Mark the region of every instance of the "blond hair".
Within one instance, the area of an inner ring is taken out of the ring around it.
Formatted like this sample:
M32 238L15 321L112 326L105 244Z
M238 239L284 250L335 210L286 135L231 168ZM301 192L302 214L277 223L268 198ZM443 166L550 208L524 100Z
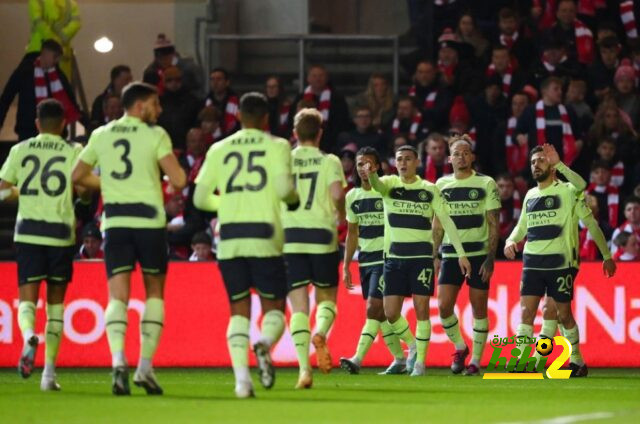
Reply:
M323 123L322 115L316 108L303 108L294 116L294 128L299 141L312 141L316 139L322 127L322 121Z

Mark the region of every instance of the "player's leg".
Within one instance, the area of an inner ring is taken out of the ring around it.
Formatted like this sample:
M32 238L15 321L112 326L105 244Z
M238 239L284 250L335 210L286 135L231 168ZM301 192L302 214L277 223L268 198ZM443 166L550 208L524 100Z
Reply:
M340 257L338 251L326 254L309 255L312 268L312 281L316 288L315 292L316 304L316 311L315 315L316 327L311 340L315 348L318 367L323 373L327 373L331 371L332 365L332 361L327 342L328 333L336 318L337 314L337 288L339 280L339 275L338 270L340 261Z
M275 382L275 369L272 364L270 350L280 339L284 331L285 325L286 287L286 271L283 257L275 257L271 258L249 258L254 286L260 297L262 312L261 335L259 341L252 347L257 360L260 383L266 388L271 388Z
M311 388L312 384L312 376L309 358L309 348L311 336L309 314L309 299L308 286L311 281L311 266L307 255L303 254L285 254L285 261L287 265L287 286L288 292L287 296L291 305L292 313L290 318L289 327L295 347L299 365L299 378L295 387L300 389L305 388Z
M452 273L445 264L452 261L444 260L439 282L438 287L438 304L440 317L443 328L449 339L455 346L451 367L452 373L457 374L463 371L466 357L470 352L463 338L460 330L459 319L455 314L454 309L460 287L457 283L457 275L453 278ZM457 274L461 275L458 267Z
M33 372L35 358L40 339L35 335L35 323L37 303L39 294L40 282L47 277L47 266L46 257L44 253L45 247L37 245L16 242L16 258L18 269L19 301L18 312L18 323L23 339L23 346L18 365L18 372L24 378L28 378Z
M551 296L546 296L545 301L543 305L543 321L540 333L538 339L541 339L545 338L553 340L554 337L558 329L558 315L556 303ZM534 356L538 361L542 356L535 350Z
M473 320L473 340L472 357L469 365L465 371L465 375L478 375L480 367L480 363L485 346L488 334L488 283L485 288L469 287L469 297L472 308Z
M67 247L47 247L48 276L47 283L47 303L46 308L47 320L45 330L45 364L41 382L41 390L45 391L54 390L60 390L60 385L56 382L55 365L63 332L64 300L68 284L72 280L73 266L73 256L75 252L75 246Z
M407 266L402 260L394 259L386 259L384 265L384 279L385 283L383 304L385 315L392 329L399 339L405 342L409 348L409 352L406 369L408 373L412 373L416 358L416 341L408 322L401 314L404 298L411 294L411 286L409 282L409 275L407 272Z
M425 374L425 363L428 350L431 333L430 308L430 298L434 293L435 283L433 261L428 258L421 258L419 259L411 259L406 261L409 280L413 297L414 307L416 314L416 361L411 376L420 376Z
M227 345L231 359L235 380L235 393L238 398L254 397L254 393L250 375L248 355L250 338L250 323L251 301L250 287L251 283L251 275L248 261L244 258L236 258L232 259L219 260L218 264L229 300L231 314L227 328Z
M517 327L516 336L520 337L524 336L529 338L533 338L533 325L536 313L541 299L547 291L546 276L543 271L524 269L522 273L521 282L520 298L521 314L521 322ZM518 343L516 345L524 354L524 344Z

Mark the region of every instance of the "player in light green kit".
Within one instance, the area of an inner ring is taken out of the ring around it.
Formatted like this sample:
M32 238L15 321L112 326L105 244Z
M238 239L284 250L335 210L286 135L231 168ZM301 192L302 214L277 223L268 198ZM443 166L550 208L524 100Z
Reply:
M531 172L538 185L527 192L523 203L524 209L516 226L507 240L504 250L505 256L510 259L514 259L517 251L517 243L527 236L523 254L523 269L521 287L522 322L518 325L517 336L533 337L533 323L540 300L545 294L555 300L559 320L564 329L563 334L572 345L572 375L586 374L586 368L579 351L579 331L571 310L571 302L573 298L573 284L576 273L575 227L577 218L582 219L590 215L590 210L581 206L582 192L580 188L585 186L583 180L555 157L544 152L550 152L549 147L536 146L530 153ZM565 183L556 180L552 168L552 162L556 171L564 175L569 182Z
M429 316L429 301L434 292L433 242L432 223L436 215L449 236L451 243L459 257L459 263L462 273L468 277L471 271L471 266L463 248L454 223L450 218L447 204L436 185L422 179L415 174L419 162L416 149L410 146L401 146L396 153L396 164L399 174L379 178L373 170L373 164L368 163L365 170L372 187L383 196L385 220L384 247L384 277L385 283L383 304L386 317L395 332L409 347L409 356L407 362L407 371L413 376L420 376L425 374L425 360L431 333L431 324ZM403 301L405 296L413 296L417 322L415 339L407 321L401 314Z
M239 117L243 129L211 146L196 181L194 205L202 210L218 212L218 228L220 236L217 253L219 266L230 302L231 316L227 329L227 342L235 377L235 393L238 398L254 397L253 385L249 374L248 359L251 304L250 289L254 288L259 295L263 314L261 337L253 347L258 362L260 382L265 388L271 388L275 381L275 371L271 361L270 350L279 340L285 328L285 309L286 287L285 265L282 254L284 236L281 221L282 201L295 210L299 204L291 176L290 147L286 140L274 137L262 130L268 123L268 104L263 94L252 92L241 97ZM220 196L212 194L217 189Z
M131 275L138 261L142 270L147 300L141 320L141 342L140 357L133 381L150 395L163 394L153 371L152 360L158 345L164 322L164 287L168 261L167 248L166 221L161 184L161 171L166 174L173 189L179 191L186 185L186 176L173 153L170 138L164 129L155 125L161 110L156 87L135 81L125 87L122 94L122 102L126 112L123 117L95 130L92 134L88 144L82 152L73 172L73 183L96 190L101 189L104 206L103 228L105 232L105 258L110 298L105 314L107 336L112 357L113 374L112 391L113 395L129 395L128 368L125 356L125 340L127 325ZM100 167L100 178L92 173L94 167Z
M615 274L616 266L613 260L604 235L586 202L584 191L581 191L573 216L572 231L574 247L573 266L574 272L573 281L575 282L580 265L579 248L579 222L582 221L598 248L603 258L603 272L608 278ZM558 316L557 307L552 297L546 295L543 307L543 321L539 337L553 339L558 329ZM573 351L570 360L570 367L573 377L584 377L588 376L588 370L580 351ZM560 162L560 158L553 145L545 144L542 148L551 166L556 167ZM569 173L570 183L579 190L584 190L588 184L578 175ZM537 359L542 356L536 351L533 356ZM564 336L564 330L562 326L560 331Z
M381 173L379 156L376 150L370 147L364 147L356 153L356 169L357 173L356 186L346 194L346 207L348 226L343 264L343 277L345 285L349 290L353 289L353 282L349 267L357 247L359 250L358 257L362 294L367 303L367 318L360 337L355 355L350 358L340 358L341 367L353 375L359 373L362 361L380 330L386 344L395 359L383 374L402 374L406 372L406 362L399 339L386 319L383 306L384 281L383 276L384 216L382 195L372 189L363 168L370 161L374 167L373 172Z
M50 99L38 103L36 125L39 132L38 136L23 141L13 146L0 172L0 201L19 196L18 212L14 238L17 256L19 294L18 323L24 341L24 345L17 369L23 378L28 378L33 371L35 356L39 341L34 332L36 310L41 280L47 281L45 344L45 365L40 387L42 391L61 390L56 380L55 365L63 330L63 304L67 286L72 278L72 264L75 247L75 222L71 176L72 168L81 150L81 145L68 142L60 136L65 126L63 106L56 100Z
M311 388L312 376L309 361L309 343L311 339L315 347L319 370L326 373L331 370L332 365L326 339L328 332L336 317L339 257L337 235L337 223L345 220L345 198L344 189L346 183L340 160L335 155L322 153L318 148L322 135L322 115L317 109L301 109L294 118L294 132L299 144L292 152L292 169L300 199L300 207L295 211L283 211L283 222L285 237L284 253L287 266L287 281L292 310L290 328L299 362L300 372L296 388ZM316 312L316 327L312 339L309 320L309 299L308 286L311 282L315 286Z
M436 184L449 205L450 215L456 225L465 252L469 257L472 268L471 275L465 279L469 287L469 295L473 316L473 350L471 362L465 371L465 359L470 352L461 334L459 321L454 312L455 301L465 278L460 271L457 261L457 256L450 242L448 234L445 234L438 220L434 220L434 247L437 251L444 236L442 247L442 262L440 268L438 287L438 301L441 321L447 335L456 348L450 370L456 375L464 370L466 375L475 375L479 373L480 362L485 345L489 326L487 311L489 283L494 269L495 254L499 240L498 220L501 204L496 183L491 177L475 172L472 167L475 157L472 151L472 143L468 135L454 137L449 142L450 160L455 174L439 178Z

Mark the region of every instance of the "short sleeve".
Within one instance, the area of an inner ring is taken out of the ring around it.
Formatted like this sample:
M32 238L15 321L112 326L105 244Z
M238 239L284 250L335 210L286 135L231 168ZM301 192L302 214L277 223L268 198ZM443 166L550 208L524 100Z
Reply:
M347 185L346 181L340 160L334 155L328 155L327 165L328 169L327 178L327 185L330 185L337 181L339 182L344 189Z
M197 176L195 180L196 184L212 189L212 190L216 188L215 153L218 149L214 148L210 148L208 152Z
M291 150L289 144L285 140L279 139L275 139L271 142L272 144L272 151L274 152L274 156L273 161L268 164L275 176L286 175L291 175Z
M492 178L488 178L488 181L486 189L487 193L486 202L486 210L488 211L502 208L501 207L501 203L498 188L496 182Z
M167 132L161 127L156 127L159 134L159 139L157 147L156 158L159 160L163 158L169 154L173 152L171 140Z
M10 149L10 152L1 169L0 170L0 179L8 182L15 185L17 182L17 172L18 168L14 162L16 161L17 155L16 151L17 145Z
M87 145L81 152L78 159L91 166L95 166L98 161L98 157L97 153L95 149L95 145L97 142L100 132L96 130L91 136Z
M350 223L357 224L358 222L358 217L355 213L352 208L355 195L354 188L347 193L346 198L346 217L348 222Z

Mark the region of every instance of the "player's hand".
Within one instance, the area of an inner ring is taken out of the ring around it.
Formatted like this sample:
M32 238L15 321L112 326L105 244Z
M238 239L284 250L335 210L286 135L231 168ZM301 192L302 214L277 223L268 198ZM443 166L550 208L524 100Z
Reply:
M558 153L553 145L546 143L543 146L543 151L548 161L551 166L554 166L560 163L560 158Z
M507 240L506 244L504 248L504 253L505 257L512 260L516 258L516 254L518 251L517 243L513 242L514 241Z
M348 267L343 267L343 281L345 286L348 290L352 290L354 288L350 271Z
M479 275L481 276L481 280L486 283L487 282L489 282L492 275L494 271L494 260L491 258L487 258L483 263L479 271Z
M363 168L364 171L367 177L368 178L373 172L373 164L371 161L367 160L364 165Z
M616 271L616 265L613 259L608 259L603 261L603 269L604 275L610 278L610 277L614 276L614 275Z
M434 257L433 263L434 267L434 275L436 276L433 278L437 280L439 275L441 264L441 259L437 257Z
M528 143L528 136L525 134L519 134L516 138L517 143L521 146L529 144Z
M470 263L467 257L460 257L458 261L461 271L465 276L466 278L470 278L470 277L472 273L472 268Z

